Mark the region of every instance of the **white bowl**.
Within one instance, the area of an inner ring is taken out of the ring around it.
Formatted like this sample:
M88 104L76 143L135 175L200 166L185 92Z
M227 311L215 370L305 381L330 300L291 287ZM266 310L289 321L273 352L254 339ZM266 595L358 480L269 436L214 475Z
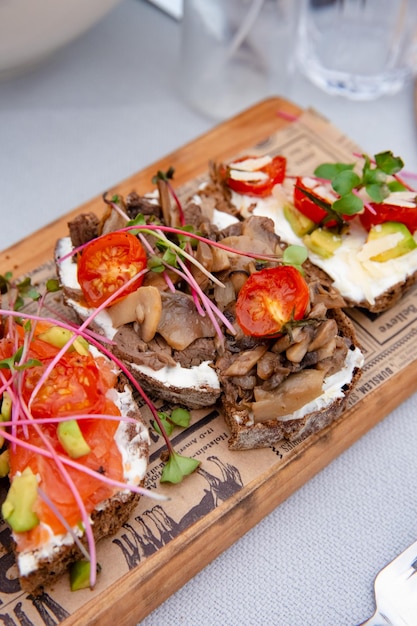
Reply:
M122 0L0 0L0 79L23 71L39 63L45 58L86 31L98 21L116 5Z

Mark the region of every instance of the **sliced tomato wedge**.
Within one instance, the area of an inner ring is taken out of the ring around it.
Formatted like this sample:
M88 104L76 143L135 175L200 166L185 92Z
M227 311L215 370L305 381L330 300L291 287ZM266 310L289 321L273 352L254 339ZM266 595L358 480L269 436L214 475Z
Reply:
M96 307L104 303L113 293L146 267L147 259L145 250L137 238L133 235L127 232L114 231L89 242L78 259L77 275L87 306ZM124 291L122 296L112 301L112 304L134 291L140 286L143 280L141 275Z
M325 202L330 204L339 197L336 194L332 199L323 192L321 183L317 182L317 186L312 186L306 183L306 179L298 177L294 186L293 199L295 208L315 223L320 224L325 227L331 228L337 225L336 220L323 221L328 217L328 212L306 194L304 190L309 194L317 198L318 202ZM342 215L342 220L347 221L353 219L356 215Z
M319 200L329 202L329 199L317 194L313 188L305 184L304 180L301 178L297 178L294 188L293 201L294 199L294 205L297 210L317 224L319 224L325 219L328 214L325 209L322 208L304 193L304 189Z
M413 233L417 231L417 204L414 202L414 207L409 205L411 203L401 204L386 202L381 203L369 203L374 212L367 209L359 216L361 223L368 232L372 226L386 222L393 221L402 223Z
M292 320L299 320L304 317L309 303L309 289L305 280L299 271L291 266L280 266L273 268L268 268L251 274L239 293L236 305L236 314L238 322L245 334L255 336L273 336L281 332L284 325Z
M286 158L282 156L278 155L271 159L269 163L253 171L254 180L236 180L231 174L232 170L229 166L223 169L222 175L225 182L232 190L240 194L253 196L264 197L270 195L274 186L284 181L286 172ZM234 161L235 165L252 159L256 159L260 157L245 156ZM256 173L262 173L262 180L256 180ZM247 176L251 176L251 171L249 171Z

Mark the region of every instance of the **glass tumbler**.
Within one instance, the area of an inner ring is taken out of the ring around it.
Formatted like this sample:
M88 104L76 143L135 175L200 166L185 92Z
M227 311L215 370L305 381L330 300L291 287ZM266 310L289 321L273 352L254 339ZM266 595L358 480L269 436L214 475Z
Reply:
M211 118L224 119L270 95L285 95L291 71L291 64L298 2L293 0L184 0L180 62L179 70L180 86L184 99L195 108Z
M342 95L357 100L370 100L386 94L398 93L417 70L417 0L301 0L296 53L298 69L312 82L330 94Z

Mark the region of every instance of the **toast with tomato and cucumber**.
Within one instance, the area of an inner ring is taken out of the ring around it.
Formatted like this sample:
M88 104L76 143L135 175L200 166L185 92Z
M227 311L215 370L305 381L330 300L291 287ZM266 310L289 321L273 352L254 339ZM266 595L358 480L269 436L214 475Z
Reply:
M70 568L72 590L94 586L99 568L96 555L96 542L116 532L128 519L143 493L148 493L144 486L149 450L148 428L143 419L128 379L108 351L104 350L93 336L72 324L55 320L41 311L46 295L37 293L35 299L39 304L35 313L29 314L21 310L21 288L27 293L28 282L23 280L18 286L9 278L2 283L3 300L7 293L8 305L1 309L0 362L0 409L1 429L0 476L9 479L6 496L1 507L2 517L10 526L21 588L29 593L37 593L54 582Z
M347 306L357 306L379 313L394 305L417 279L417 193L407 181L407 172L403 172L404 162L387 150L372 157L365 155L354 155L351 163L322 163L310 176L288 175L284 156L243 157L230 163L213 167L212 183L208 187L208 193L223 193L225 210L243 218L249 214L268 216L274 221L276 233L287 243L306 246L310 261L323 271L345 300Z
M66 302L82 320L94 319L94 329L102 334L111 349L152 396L193 408L220 403L231 432L229 447L235 450L269 446L285 438L294 439L318 431L341 415L360 373L363 361L352 324L342 310L344 302L339 293L323 281L321 275L307 259L302 246L287 246L275 232L274 222L268 217L249 215L245 220L215 207L211 196L199 192L185 202L180 202L172 183L172 172L160 173L156 179L157 189L142 198L135 193L103 199L103 216L81 215L71 223L69 236L59 241L56 248L56 263Z

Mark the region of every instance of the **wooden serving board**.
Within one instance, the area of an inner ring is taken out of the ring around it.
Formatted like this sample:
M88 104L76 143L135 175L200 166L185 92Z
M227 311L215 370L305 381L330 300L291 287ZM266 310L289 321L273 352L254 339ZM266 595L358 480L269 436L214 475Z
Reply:
M190 477L180 486L156 487L186 506L180 522L172 524L176 513L168 512L171 532L169 539L164 541L154 533L154 549L130 554L130 566L121 568L116 580L104 578L94 593L87 591L70 594L57 588L47 592L63 610L56 610L54 619L70 626L92 624L136 624L251 528L376 424L417 389L417 365L411 350L406 351L407 340L417 333L417 294L410 291L398 309L377 319L356 311L352 315L366 354L365 378L346 413L327 429L296 444L245 452L230 452L227 448L227 435L221 415L213 412L195 417L194 440L178 441L202 457L203 475ZM302 113L294 104L278 98L272 98L258 104L232 119L217 126L209 132L108 190L124 194L134 190L142 194L150 190L152 176L159 170L175 167L175 185L182 185L204 174L210 160L226 160L267 140L272 134L291 125L291 118ZM56 240L67 233L67 221L77 214L87 211L102 212L102 200L100 195L36 233L0 254L0 274L10 270L16 276L28 273L51 261ZM142 498L140 510L118 539L107 543L103 553L103 566L116 546L129 546L128 535L141 545L140 532L145 519L155 518L157 508ZM234 487L214 500L207 509L202 508L200 476L213 477L210 468L215 461ZM29 624L48 623L43 613L30 597L17 593L7 595L0 589L3 613L8 612L13 625L17 602L22 603ZM153 461L151 483L158 472L159 442L155 441L151 450ZM407 354L399 359L397 347L401 345ZM310 139L297 138L300 146ZM193 518L190 512L199 511Z

